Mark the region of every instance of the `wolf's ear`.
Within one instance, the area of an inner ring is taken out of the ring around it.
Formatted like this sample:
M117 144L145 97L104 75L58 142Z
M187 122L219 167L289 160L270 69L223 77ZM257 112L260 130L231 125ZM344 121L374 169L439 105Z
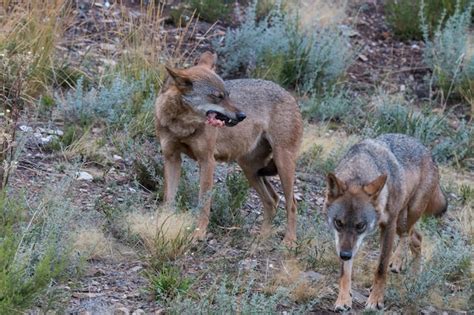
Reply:
M383 174L378 177L370 183L366 185L363 186L363 190L374 200L376 200L385 185L387 179L387 175Z
M208 68L211 70L215 70L215 68L217 61L217 56L214 52L214 54L208 51L207 51L202 54L201 55L198 60L197 63L198 66L203 66Z
M187 75L186 76L185 70L170 68L172 67L165 66L166 69L168 73L175 83L177 87L181 90L188 89L192 87L192 82Z
M340 196L344 194L344 193L347 188L346 184L335 176L336 175L332 173L328 173L327 178L327 191L328 195L327 195L329 200L333 200Z

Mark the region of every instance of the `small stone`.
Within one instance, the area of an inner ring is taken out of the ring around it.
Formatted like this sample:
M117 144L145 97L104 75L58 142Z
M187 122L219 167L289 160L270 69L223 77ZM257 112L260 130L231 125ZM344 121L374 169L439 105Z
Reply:
M306 279L308 279L312 281L318 281L325 277L321 274L314 271L308 271L306 272L302 272L301 274L301 278Z
M358 58L362 60L363 62L367 62L368 61L368 57L363 54L359 54Z
M26 132L32 132L33 130L33 128L25 125L20 125L19 128L21 131Z
M142 315L146 314L144 310L140 309L135 310L132 314L133 315Z
M420 48L421 47L416 44L414 44L410 47L415 50L419 50Z
M403 84L401 85L400 86L400 91L403 92L406 90L406 86Z
M79 172L78 172L77 176L77 180L88 181L93 181L93 176L87 172L81 171Z
M216 245L217 243L216 239L212 239L208 242L209 244L210 245Z
M130 314L130 310L128 308L124 307L122 307L115 309L114 314L115 315L128 315Z
M118 161L122 161L123 159L121 156L117 155L114 154L113 156L113 160L117 162Z

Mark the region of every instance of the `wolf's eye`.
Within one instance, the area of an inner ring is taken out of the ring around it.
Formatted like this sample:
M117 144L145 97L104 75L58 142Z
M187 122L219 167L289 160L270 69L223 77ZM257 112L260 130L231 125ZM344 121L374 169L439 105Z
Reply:
M224 94L216 91L217 92L214 92L211 94L210 95L213 99L220 100L224 99Z
M343 226L343 224L341 220L337 219L334 221L334 224L337 229L341 229Z
M364 222L360 222L362 223L358 223L356 226L356 229L358 233L360 233L364 232L365 228L366 228L366 224Z

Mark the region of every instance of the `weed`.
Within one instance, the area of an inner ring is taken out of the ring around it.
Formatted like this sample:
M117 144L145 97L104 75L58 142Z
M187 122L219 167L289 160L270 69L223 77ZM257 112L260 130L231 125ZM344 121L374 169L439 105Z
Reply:
M249 188L248 183L244 175L239 172L231 172L226 175L224 188L222 185L218 185L213 194L211 215L210 222L211 226L220 227L242 227L244 221L242 216L240 210L247 200Z
M171 300L176 298L177 296L186 294L190 288L193 282L192 278L187 278L182 275L180 269L175 266L167 264L162 266L159 270L154 271L146 273L150 281L149 289L153 294L157 300Z

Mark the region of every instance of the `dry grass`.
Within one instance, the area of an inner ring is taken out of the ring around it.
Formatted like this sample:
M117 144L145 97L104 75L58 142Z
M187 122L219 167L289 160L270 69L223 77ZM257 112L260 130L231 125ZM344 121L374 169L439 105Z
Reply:
M28 55L28 65L20 65L29 69L26 81L23 85L24 92L23 98L30 102L41 93L44 89L48 88L48 83L51 79L51 74L54 70L53 56L56 45L62 36L64 31L70 23L69 14L70 10L69 1L61 0L20 1L10 4L9 11L0 16L0 51L2 51L2 58L11 58L17 55ZM16 65L9 64L12 68ZM5 81L0 84L4 85Z
M280 269L274 273L268 284L264 289L265 292L271 294L275 294L280 286L289 289L289 297L295 302L300 303L304 303L316 298L322 298L332 293L332 290L329 289L324 278L314 283L309 278L305 277L304 270L298 261L293 259L281 261Z
M79 230L75 233L73 247L74 252L81 254L79 255L87 260L95 259L94 260L104 259L109 256L113 253L113 243L112 239L106 236L103 231L96 227L87 227Z
M154 258L161 262L168 260L173 260L186 252L190 245L192 239L191 235L193 224L193 217L188 213L175 213L167 209L162 209L154 213L132 213L127 216L126 220L131 232L139 237L148 253Z
M316 26L323 27L336 25L342 22L346 17L347 0L326 1L324 0L301 0L297 3L300 10L302 24L306 26L312 27Z

